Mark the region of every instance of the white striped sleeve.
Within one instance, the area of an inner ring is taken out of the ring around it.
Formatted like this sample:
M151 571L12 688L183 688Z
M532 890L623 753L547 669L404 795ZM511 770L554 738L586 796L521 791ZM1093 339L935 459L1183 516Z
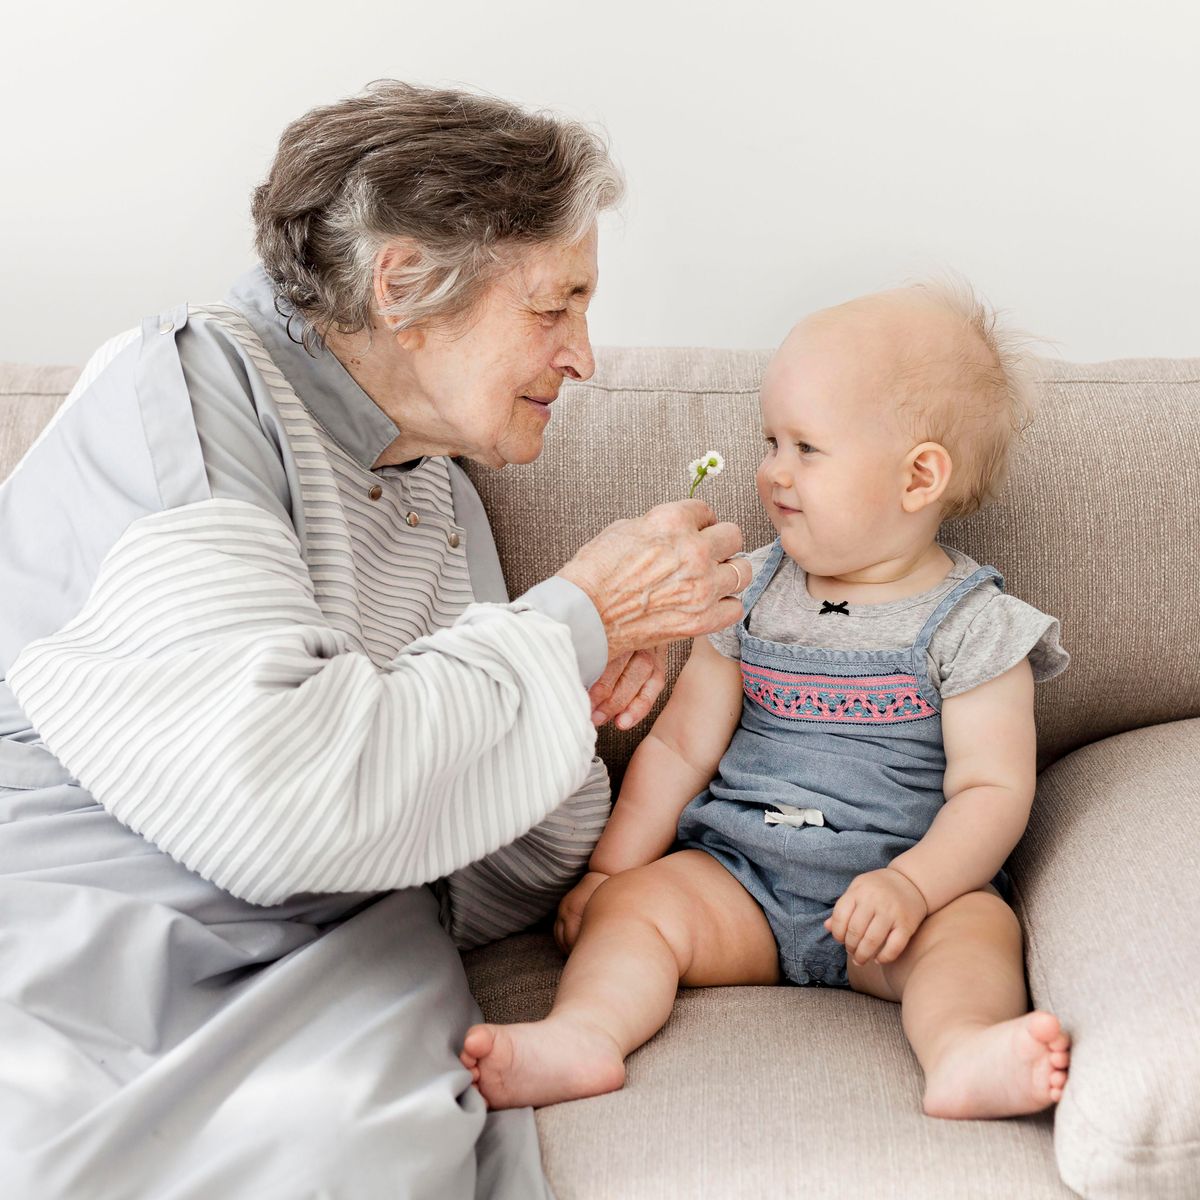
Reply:
M568 628L522 603L470 605L453 625L411 643L381 670L321 615L294 533L276 517L242 500L208 500L136 520L109 552L84 609L58 633L27 645L8 674L11 688L48 747L112 815L197 873L250 902L270 905L300 891L360 891L412 886L450 874L521 837L580 787L590 768L596 736Z
M600 758L594 758L585 783L551 814L522 837L478 862L465 866L437 884L443 924L461 949L476 947L526 928L551 911L569 888L579 879L607 820L611 805L611 791L606 767Z

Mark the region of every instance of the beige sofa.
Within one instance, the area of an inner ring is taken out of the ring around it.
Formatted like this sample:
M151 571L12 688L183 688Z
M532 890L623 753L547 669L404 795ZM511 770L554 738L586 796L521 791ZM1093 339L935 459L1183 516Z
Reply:
M1031 824L1012 860L1033 1002L1058 1014L1075 1037L1071 1079L1057 1112L995 1122L949 1122L921 1115L921 1074L903 1036L897 1006L849 992L781 987L706 989L682 993L668 1026L632 1058L623 1092L543 1109L537 1114L547 1174L560 1200L648 1200L667 1197L962 1198L1139 1197L1192 1200L1200 1196L1200 609L1200 359L1041 364L1041 410L998 503L945 529L941 538L1002 571L1011 592L1060 617L1072 667L1038 691L1040 780ZM706 449L721 450L728 467L703 493L721 516L740 523L749 549L772 536L751 484L760 449L755 395L766 355L750 351L629 349L602 351L595 379L565 390L538 462L499 473L470 468L488 508L513 595L554 572L581 542L610 521L686 493L686 464ZM530 932L467 955L468 977L491 1019L526 1019L546 1012L562 960L546 932ZM74 368L0 367L0 477L59 404L77 372ZM630 733L602 730L599 747L617 779L648 722Z

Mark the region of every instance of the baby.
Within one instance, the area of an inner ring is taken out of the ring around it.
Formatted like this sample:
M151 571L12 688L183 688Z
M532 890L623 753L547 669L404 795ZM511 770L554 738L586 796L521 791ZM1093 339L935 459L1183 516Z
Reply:
M1000 1117L1037 1111L1058 1101L1067 1078L1069 1038L1053 1013L1028 1010L1020 932L1002 866L1026 827L1035 788L1034 684L1066 668L1056 620L1006 593L999 572L936 540L942 520L972 513L994 494L1005 473L1009 443L1029 419L1025 369L1015 342L965 284L929 283L860 298L805 319L791 332L767 368L760 396L765 447L756 486L779 537L747 558L753 569L740 624L696 641L669 701L632 758L611 819L591 858L589 872L561 904L555 936L570 953L552 1012L539 1023L472 1026L460 1057L491 1107L543 1105L620 1088L625 1057L666 1023L678 987L777 983L847 987L902 1004L902 1024L925 1074L924 1112L946 1118Z

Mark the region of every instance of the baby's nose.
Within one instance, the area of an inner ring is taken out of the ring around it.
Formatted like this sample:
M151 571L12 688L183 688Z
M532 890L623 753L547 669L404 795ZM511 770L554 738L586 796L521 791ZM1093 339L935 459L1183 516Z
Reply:
M782 462L777 459L764 464L765 477L774 485L782 487L790 487L792 482L791 473Z

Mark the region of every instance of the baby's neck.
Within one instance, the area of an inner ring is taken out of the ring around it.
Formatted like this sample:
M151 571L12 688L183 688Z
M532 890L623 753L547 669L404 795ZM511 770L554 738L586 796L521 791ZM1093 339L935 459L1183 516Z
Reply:
M953 561L936 542L909 554L888 559L836 576L820 576L809 573L806 580L809 593L815 600L847 600L862 604L886 603L922 593L931 589L943 580L953 566Z

